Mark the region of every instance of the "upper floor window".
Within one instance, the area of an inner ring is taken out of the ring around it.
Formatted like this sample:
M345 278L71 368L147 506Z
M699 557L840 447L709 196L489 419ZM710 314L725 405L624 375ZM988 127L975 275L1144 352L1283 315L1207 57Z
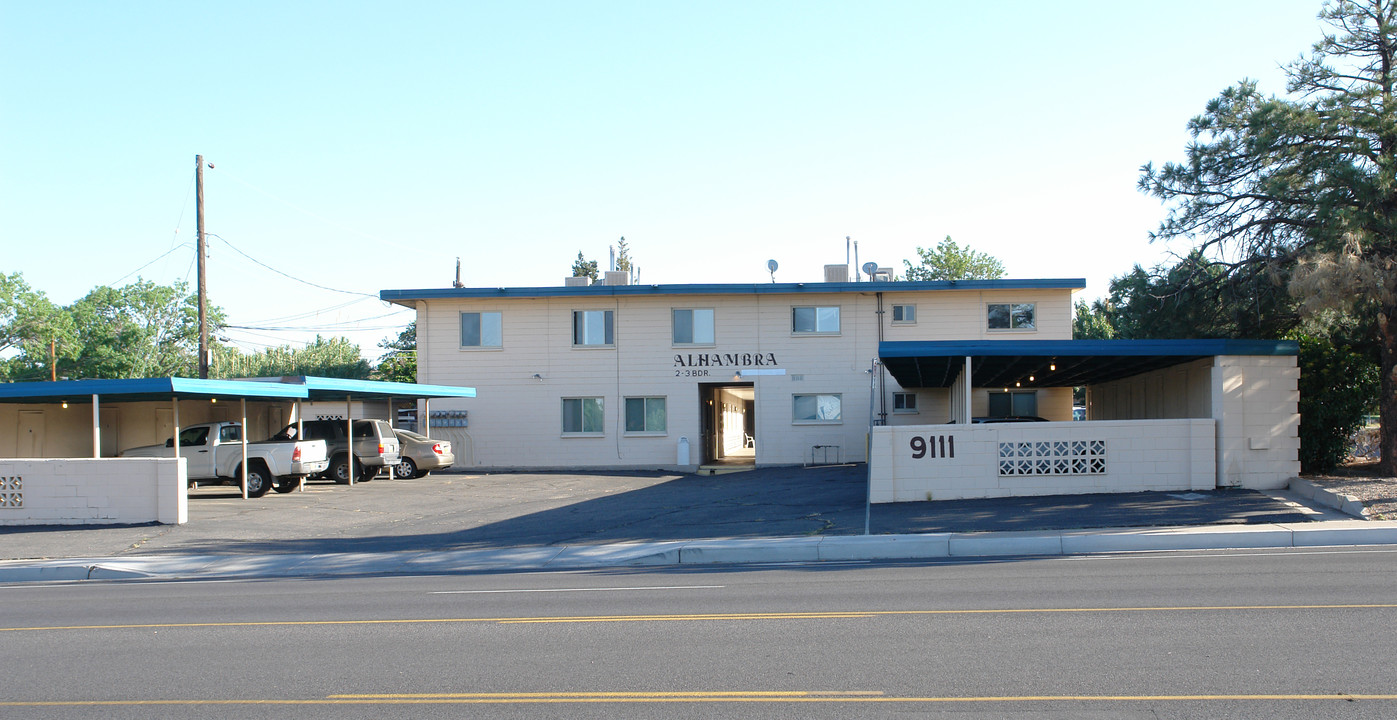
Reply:
M711 345L715 344L714 323L714 309L672 309L672 333L673 343L677 345Z
M902 324L916 324L916 305L900 305L896 304L892 306L892 322Z
M502 314L498 312L461 312L460 317L460 347L488 347L495 348L502 347Z
M573 312L573 346L614 346L614 310L579 310Z
M988 308L988 330L1035 330L1036 303L989 303Z
M792 332L800 334L836 334L840 332L840 306L830 307L792 307Z

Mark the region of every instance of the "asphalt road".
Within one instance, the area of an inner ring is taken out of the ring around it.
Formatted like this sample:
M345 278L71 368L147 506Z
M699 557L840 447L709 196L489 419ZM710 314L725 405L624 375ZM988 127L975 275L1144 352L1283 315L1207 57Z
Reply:
M214 583L125 582L0 587L0 715L7 717L221 717L788 718L903 717L1164 718L1389 718L1397 716L1392 654L1397 634L1397 549L1346 549L1212 552L935 563L806 565Z

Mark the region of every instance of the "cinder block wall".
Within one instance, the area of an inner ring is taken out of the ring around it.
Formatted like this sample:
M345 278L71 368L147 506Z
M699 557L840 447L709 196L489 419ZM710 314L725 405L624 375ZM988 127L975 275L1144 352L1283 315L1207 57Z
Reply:
M0 525L83 524L135 524L153 522L182 525L188 520L185 460L172 458L62 458L58 459L0 459Z
M1212 413L1218 424L1218 485L1260 489L1284 488L1301 471L1298 456L1299 443L1298 382L1300 373L1296 356L1220 356L1214 359L1212 390Z
M896 502L1037 495L1211 489L1216 486L1214 424L1211 419L1165 419L1155 420L879 427L874 428L871 453L872 502Z

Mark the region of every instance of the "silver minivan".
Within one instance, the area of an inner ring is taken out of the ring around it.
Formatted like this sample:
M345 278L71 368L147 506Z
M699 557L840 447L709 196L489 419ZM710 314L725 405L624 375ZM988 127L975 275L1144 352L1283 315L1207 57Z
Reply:
M356 481L369 481L378 473L397 464L400 459L400 443L388 421L377 419L354 419L353 424L353 476ZM339 483L348 483L350 478L350 457L347 452L346 433L347 422L343 420L314 420L301 422L305 439L320 439L326 442L329 459L329 468L319 477L327 477ZM297 426L289 425L281 434L294 433Z

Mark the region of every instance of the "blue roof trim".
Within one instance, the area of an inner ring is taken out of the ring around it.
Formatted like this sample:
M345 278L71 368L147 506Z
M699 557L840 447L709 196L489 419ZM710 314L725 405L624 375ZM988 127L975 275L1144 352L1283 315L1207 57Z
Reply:
M64 399L77 399L93 395L108 396L159 395L163 396L236 397L285 399L302 399L306 397L305 388L253 382L166 377L162 378L116 379L100 379L6 383L0 384L0 399L41 398Z
M634 285L607 285L494 288L447 288L380 290L380 300L402 303L415 300L471 298L534 298L557 297L633 296L738 294L777 294L907 292L962 290L987 290L1084 289L1086 284L1083 278L1057 279L928 281L913 282L771 283Z
M977 356L983 357L1032 356L1068 356L1075 357L1098 356L1136 357L1149 356L1204 356L1237 355L1271 356L1298 355L1298 342L1285 340L1170 339L1166 340L1008 340L952 341L886 341L879 344L879 356L892 358Z
M477 395L475 388L306 376L302 377L220 380L172 377L129 379L101 379L0 383L0 400L60 400L80 401L96 395L112 401L126 400L146 400L175 397L220 397L258 399L303 400L318 397L366 396L410 398L454 397L471 399Z
M309 393L313 395L322 395L331 393L356 396L371 395L386 397L444 397L471 398L476 397L476 388L381 381L357 380L353 379L306 376L296 379L302 382Z

